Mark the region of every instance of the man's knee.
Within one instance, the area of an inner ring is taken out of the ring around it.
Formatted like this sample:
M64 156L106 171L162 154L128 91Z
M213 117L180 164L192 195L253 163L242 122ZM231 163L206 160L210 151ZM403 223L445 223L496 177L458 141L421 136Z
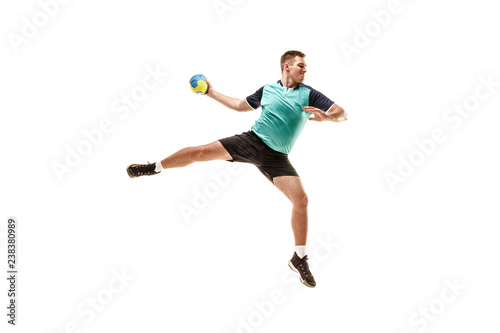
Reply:
M198 146L193 148L193 152L192 152L194 159L198 161L202 161L208 159L211 154L211 150L209 146L208 148L208 145L201 145L203 146Z
M293 205L294 205L300 208L307 208L308 204L308 197L306 193L304 192L303 192L296 195L293 201Z
M305 192L300 196L299 201L299 205L304 206L302 207L307 207L308 205L308 196Z

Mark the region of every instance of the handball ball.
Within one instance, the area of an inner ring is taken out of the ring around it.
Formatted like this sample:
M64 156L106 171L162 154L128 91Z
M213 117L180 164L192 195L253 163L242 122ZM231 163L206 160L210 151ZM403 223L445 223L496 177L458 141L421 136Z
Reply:
M190 83L191 89L194 93L199 94L205 94L208 90L208 85L206 81L206 77L205 76L200 74L196 74L190 79Z

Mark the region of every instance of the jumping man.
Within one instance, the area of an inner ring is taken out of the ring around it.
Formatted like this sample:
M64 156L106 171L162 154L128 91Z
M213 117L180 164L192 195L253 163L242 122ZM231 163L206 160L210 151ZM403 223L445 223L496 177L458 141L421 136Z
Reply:
M131 178L147 175L155 175L166 169L184 167L194 162L221 160L232 162L242 162L254 164L292 203L291 223L295 242L295 252L288 264L291 269L299 274L300 282L309 287L315 287L316 283L309 269L305 252L308 227L308 198L301 180L288 158L289 153L308 120L340 122L347 120L347 115L343 109L317 90L302 83L306 72L305 54L299 51L288 51L281 56L281 81L263 86L253 94L243 99L232 98L215 91L209 82L207 95L227 107L239 112L251 111L261 107L262 111L260 117L249 131L204 145L184 148L167 157L160 162L147 164L132 164L126 169Z

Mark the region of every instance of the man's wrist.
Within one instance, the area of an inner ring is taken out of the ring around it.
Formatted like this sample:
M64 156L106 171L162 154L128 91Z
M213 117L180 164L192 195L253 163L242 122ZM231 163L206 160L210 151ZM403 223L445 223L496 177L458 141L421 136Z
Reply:
M217 93L213 88L210 88L208 92L207 91L207 96L213 99L216 99L216 97L215 97Z

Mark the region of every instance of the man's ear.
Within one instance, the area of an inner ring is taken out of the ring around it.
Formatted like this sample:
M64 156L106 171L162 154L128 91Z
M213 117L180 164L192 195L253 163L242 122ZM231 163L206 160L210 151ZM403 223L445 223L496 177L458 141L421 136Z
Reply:
M290 65L288 64L290 63L285 63L284 66L284 70L289 70Z

